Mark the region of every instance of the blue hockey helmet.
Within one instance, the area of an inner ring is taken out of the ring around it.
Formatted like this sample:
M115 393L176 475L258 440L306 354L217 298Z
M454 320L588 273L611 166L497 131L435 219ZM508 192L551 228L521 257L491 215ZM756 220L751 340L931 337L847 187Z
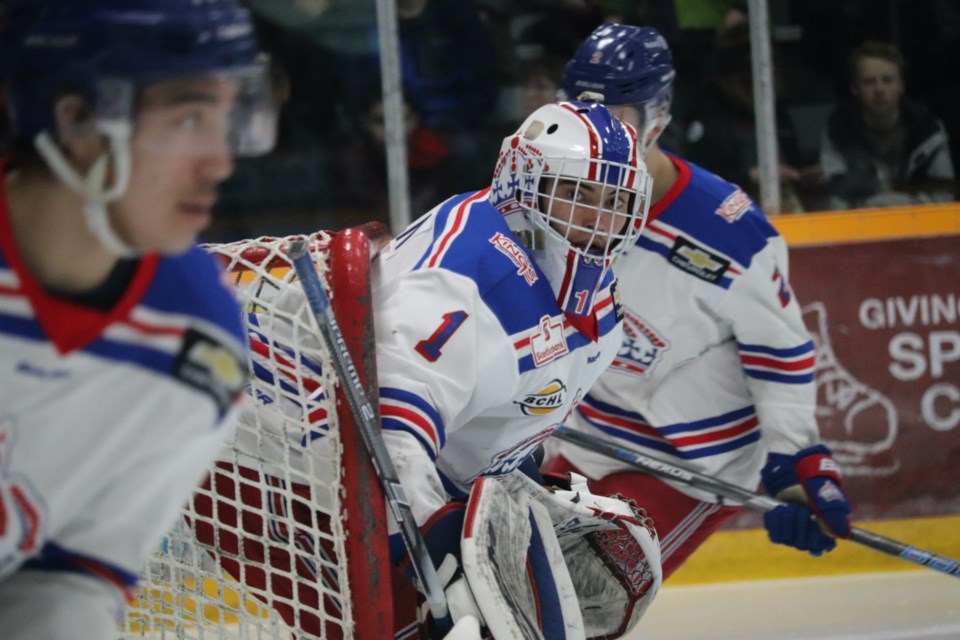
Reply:
M675 74L670 48L662 35L655 28L611 23L596 28L566 65L562 86L563 92L568 99L577 99L585 92L603 95L603 103L609 106L626 105L637 106L641 120L639 130L646 149L654 140L648 140L650 132L659 125L661 131L668 124Z

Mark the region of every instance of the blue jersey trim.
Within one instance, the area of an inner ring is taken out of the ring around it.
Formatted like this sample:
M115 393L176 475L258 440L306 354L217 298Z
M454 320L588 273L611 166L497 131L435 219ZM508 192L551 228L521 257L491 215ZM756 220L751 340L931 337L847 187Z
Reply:
M791 375L745 368L744 371L750 377L757 379L782 383L791 384L806 384L814 381L815 377L814 372L797 375Z
M666 436L675 434L698 431L723 424L734 422L755 414L755 408L752 404L746 407L723 414L687 423L675 423L656 428L658 431Z
M775 356L783 358L788 358L806 354L814 350L814 345L812 341L808 341L796 347L786 348L775 348L763 345L747 344L737 342L739 351L746 351L754 353L761 353Z
M138 575L98 559L69 551L54 543L48 541L42 549L40 556L26 561L23 566L24 569L48 572L58 572L84 574L103 580L107 577L112 577L116 584L131 588L135 587L138 582ZM91 565L102 569L102 574L91 570L84 565Z

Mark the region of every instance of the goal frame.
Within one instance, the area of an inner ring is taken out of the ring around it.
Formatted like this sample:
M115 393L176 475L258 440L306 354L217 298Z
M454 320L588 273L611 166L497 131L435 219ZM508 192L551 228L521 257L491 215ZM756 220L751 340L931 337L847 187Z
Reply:
M342 506L352 523L359 522L359 531L351 528L345 544L348 557L348 577L351 587L356 638L384 638L393 636L393 612L391 590L391 567L389 554L385 499L381 485L341 384L336 391L336 405L339 418L342 452L343 483L347 490ZM372 243L380 243L388 234L382 225L371 224L336 232L330 246L330 285L335 292L332 308L368 398L377 398L375 347L369 272ZM377 403L372 404L379 423L379 409ZM363 593L358 587L365 584L369 590ZM363 605L358 601L361 596L365 599Z
M199 498L220 500L209 484L224 471L221 461L211 465L210 479L204 482L186 506L161 550L147 562L141 589L118 637L240 638L223 616L239 617L241 630L252 629L256 638L304 637L298 612L293 622L261 596L270 597L272 578L249 593L243 582L245 555L223 557L241 562L239 576L221 564L220 532L213 541L198 538L193 526L230 522L221 520L217 506L200 521L192 522ZM318 473L305 476L287 461L275 468L292 482L302 476L330 484L338 499L315 512L339 523L328 532L317 531L317 536L336 532L339 579L347 582L339 594L346 617L332 627L325 623L307 636L326 638L386 638L394 636L393 570L389 553L387 511L384 493L341 382L334 379L329 353L319 359L329 378L325 378L326 412L336 411L338 456L319 462ZM279 237L266 237L206 246L222 264L225 276L246 292L244 317L246 329L272 343L271 331L260 324L260 312L275 307L273 299L260 297L260 282L270 282L273 292L299 286L287 255L291 241L306 238L331 298L331 307L363 388L370 398L377 398L376 360L369 267L372 255L390 239L389 230L381 223L368 223L355 228ZM261 569L291 582L295 591L320 588L320 584L271 563ZM277 337L299 353L301 345L315 354L309 325L301 338ZM253 513L264 522L293 516L272 514L272 507L266 501L255 505ZM248 486L266 487L269 471L253 469L261 483L252 485L241 480L244 470L237 461L232 477ZM264 545L273 545L262 533L252 533L244 527L230 530L245 539ZM252 359L247 365L272 368L272 358ZM311 456L310 449L290 442L283 446L302 451L297 455ZM304 521L285 520L277 526L304 527ZM231 592L240 595L240 602L221 600ZM251 512L250 502L236 502L237 507ZM178 553L180 541L195 549ZM231 440L224 452L240 451ZM314 401L312 395L295 395L307 403ZM254 622L255 618L274 619L268 624ZM248 407L261 407L260 402L252 399ZM379 423L379 406L372 406ZM285 601L296 607L296 598ZM262 428L258 417L256 433Z

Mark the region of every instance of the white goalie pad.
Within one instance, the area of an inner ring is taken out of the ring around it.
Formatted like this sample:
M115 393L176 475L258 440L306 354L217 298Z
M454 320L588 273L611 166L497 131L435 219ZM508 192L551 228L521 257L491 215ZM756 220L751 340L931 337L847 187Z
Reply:
M590 494L583 477L573 474L571 491L547 489L521 473L516 472L499 479L514 501L521 495L528 495L532 503L541 505L549 513L567 567L575 588L587 639L605 639L621 637L635 626L656 596L662 583L661 550L653 523L643 510L626 501Z
M495 640L583 640L585 635L575 589L565 564L563 554L554 533L552 520L546 508L525 492L508 492L502 483L492 478L480 478L474 483L468 504L461 543L463 571L485 625Z

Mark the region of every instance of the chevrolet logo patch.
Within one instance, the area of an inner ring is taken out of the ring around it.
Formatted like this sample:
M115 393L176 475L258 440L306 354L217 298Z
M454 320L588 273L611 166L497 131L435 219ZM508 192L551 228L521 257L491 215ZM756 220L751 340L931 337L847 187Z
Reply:
M668 258L670 263L676 267L698 278L714 284L718 283L731 264L730 261L697 245L681 236L677 236L674 244L670 251Z

